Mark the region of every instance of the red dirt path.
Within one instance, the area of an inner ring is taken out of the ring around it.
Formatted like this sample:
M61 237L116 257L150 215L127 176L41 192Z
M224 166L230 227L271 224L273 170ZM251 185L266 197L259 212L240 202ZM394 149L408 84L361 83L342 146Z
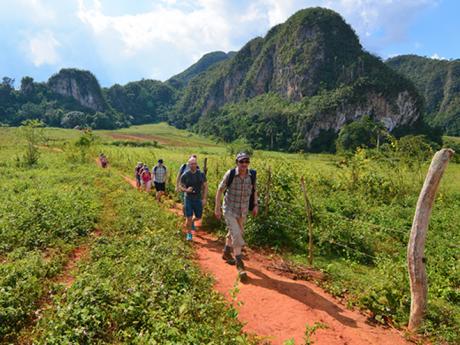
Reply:
M239 312L239 320L245 324L244 331L262 338L261 343L269 343L274 345L283 344L285 340L294 339L296 344L303 344L306 324L311 326L316 322L320 322L326 325L327 329L318 329L312 337L315 344L334 345L395 345L410 344L397 330L374 325L368 323L367 317L357 311L348 310L335 299L329 295L316 285L307 281L295 280L289 278L268 270L274 261L255 251L251 250L245 263L248 274L248 280L246 284L238 283L239 292L236 299L243 303L236 307ZM212 235L200 229L200 224L196 224L198 228L193 240L196 253L196 261L204 271L214 277L215 281L214 287L230 302L232 302L230 291L234 289L236 277L236 268L225 263L221 258L223 246L221 242ZM124 175L126 181L135 187L135 181ZM181 212L177 209L170 209L180 216Z

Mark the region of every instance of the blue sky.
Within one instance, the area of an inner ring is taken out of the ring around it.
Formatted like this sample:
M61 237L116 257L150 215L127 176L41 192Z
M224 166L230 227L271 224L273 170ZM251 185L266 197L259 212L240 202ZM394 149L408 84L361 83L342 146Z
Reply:
M263 35L274 25L284 21L299 9L314 6L328 7L340 13L359 35L362 44L368 50L384 59L395 55L411 53L430 57L453 59L460 58L460 1L452 0L206 0L0 0L0 75L15 78L18 84L24 75L32 76L36 81L43 81L63 67L75 67L92 71L104 86L147 78L165 80L186 68L207 52L218 50L237 50L253 37Z

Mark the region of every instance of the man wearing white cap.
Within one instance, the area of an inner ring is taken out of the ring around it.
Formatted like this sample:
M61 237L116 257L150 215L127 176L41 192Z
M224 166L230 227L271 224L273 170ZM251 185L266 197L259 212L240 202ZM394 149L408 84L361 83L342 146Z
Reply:
M222 202L222 196L224 193L223 214L228 230L226 241L222 258L228 263L236 265L240 279L244 281L247 277L242 257L242 248L245 244L243 237L244 231L244 224L250 210L255 217L258 212L258 202L256 186L256 171L248 168L250 162L250 158L248 154L243 152L238 154L236 158L237 167L227 171L219 185L216 195L215 210L215 215L219 220L222 216L222 212L221 208ZM235 258L232 257L232 248L234 253Z

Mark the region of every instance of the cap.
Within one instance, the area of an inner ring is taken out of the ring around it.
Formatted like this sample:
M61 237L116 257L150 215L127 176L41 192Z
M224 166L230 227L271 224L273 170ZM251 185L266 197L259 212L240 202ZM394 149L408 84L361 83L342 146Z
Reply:
M158 162L159 163L163 163L163 159L159 159Z
M238 161L244 159L248 159L251 157L248 154L244 152L241 152L237 154L236 159Z

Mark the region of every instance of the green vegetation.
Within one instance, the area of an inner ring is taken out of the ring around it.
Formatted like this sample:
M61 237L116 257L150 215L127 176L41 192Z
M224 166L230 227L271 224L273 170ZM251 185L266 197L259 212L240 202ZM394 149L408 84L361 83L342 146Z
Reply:
M247 343L241 332L241 326L218 294L211 291L210 280L204 278L191 261L191 250L181 239L180 220L153 204L152 200L134 190L128 185L121 185L122 181L113 182L109 175L98 181L107 207L101 225L104 229L104 236L98 239L92 248L91 259L81 266L81 272L72 287L56 299L56 308L42 319L34 331L39 335L38 343L51 344L76 343L82 344L105 343L183 343L197 344L208 343L219 338L219 344Z
M175 102L176 90L167 84L154 80L140 80L142 81L131 82L123 86L116 84L109 88L104 90L105 96L109 103L116 111L126 115L130 124L137 124L152 123L165 120L168 112Z
M182 72L170 78L167 83L178 89L181 89L187 86L192 79L201 73L204 72L214 65L222 61L229 59L236 54L233 52L226 53L221 51L217 51L215 52L207 53L202 57L195 63Z
M27 142L20 137L18 129L2 128L0 135L0 244L0 342L61 344L66 343L92 344L97 343L195 343L248 344L252 341L241 332L242 326L236 319L237 312L227 305L221 296L212 291L211 280L203 276L192 260L191 248L182 240L179 219L153 203L151 198L132 189L116 171L97 169L94 158L98 150L107 148L96 146L99 140L89 131L81 134L67 130L43 129L49 146L39 146L40 158L33 168L19 167L15 156L27 148ZM73 251L81 247L88 247L90 252L72 273L64 271ZM61 275L71 273L75 279L70 288L64 289ZM72 159L75 149L78 159ZM80 149L86 153L80 156Z
M258 172L261 212L264 216L249 220L245 237L252 246L268 247L299 263L306 263L307 236L304 207L299 182L301 176L305 177L314 212L315 267L326 273L327 279L319 283L331 293L346 300L348 305L370 310L375 321L400 326L406 325L409 309L409 289L405 259L407 242L417 199L429 161L434 151L430 142L419 136L408 136L382 144L379 150L362 149L344 156L305 154L290 154L255 150L251 164ZM459 166L452 161L445 175L433 214L428 235L426 253L428 259L429 291L429 311L422 333L439 341L458 342L459 327L458 288L460 280L458 273L458 237L456 224L460 221ZM190 153L197 153L200 162L208 156L210 196L204 219L208 228L218 229L224 235L223 224L216 222L212 214L213 200L218 182L226 170L233 165L232 146L245 147L244 142L224 146L202 146L196 136L187 153L179 142L188 142L187 132L173 129L174 143L157 149L137 148L114 148L108 144L104 150L118 170L129 172L138 160L152 164L161 157L169 168L176 172ZM165 141L168 135L165 125L139 126L130 130L130 135L146 138L155 137ZM268 167L272 168L271 187L266 186ZM265 204L267 193L271 196L267 212ZM173 192L171 184L169 192Z
M90 72L73 69L62 69L59 73L55 74L45 83L36 83L30 76L22 78L19 90L14 89L14 79L4 77L0 87L0 124L18 126L25 120L34 119L39 120L49 126L72 128L76 126L82 127L105 128L117 128L128 124L124 115L115 111L107 105L98 82Z
M0 152L1 160L0 221L0 339L4 340L13 339L18 331L32 320L33 314L39 307L41 299L45 297L50 285L50 279L57 275L65 263L67 254L94 229L100 208L97 191L92 188L94 176L88 167L73 167L63 163L59 157L43 154L38 166L32 169L18 166L7 150L2 148Z
M208 228L224 233L223 225L212 216L213 200L219 179L233 164L235 150L247 146L245 142L222 146L191 133L162 124L138 126L112 132L104 131L81 133L69 130L43 129L49 146L40 146L40 159L33 169L18 167L15 157L26 148L16 129L2 128L0 142L2 187L0 232L2 247L0 252L1 288L8 292L0 304L1 330L3 339L11 342L18 337L41 343L142 343L168 340L173 343L205 343L212 341L235 343L251 342L241 332L241 325L235 321L236 311L228 308L217 294L211 292L210 281L202 276L191 260L191 252L183 242L178 219L156 205L150 197L132 190L119 174L130 175L138 159L152 166L161 157L171 171L177 171L190 153L196 153L202 165L203 157L208 157L210 196L204 219ZM349 305L369 310L376 321L403 327L407 321L409 306L409 289L405 261L406 247L416 201L433 149L422 137L406 137L383 144L378 152L374 149L361 149L343 156L254 151L252 165L258 172L261 212L265 216L249 219L246 235L251 246L267 247L298 263L306 263L307 232L299 178L304 175L314 210L315 268L325 272L327 279L318 283L331 293L344 299ZM426 251L429 280L429 309L422 333L438 342L456 343L460 334L458 237L457 226L460 221L459 164L451 163L446 173L434 208L427 241ZM62 271L69 253L82 242L90 245L88 258L80 262L73 285L65 291L55 279ZM114 146L113 136L128 135L141 143L161 142L161 147ZM111 170L95 169L94 157L100 152L104 152L111 163ZM37 323L33 316L47 297L50 306ZM72 159L74 149L79 158L80 144L89 142L82 159ZM103 232L100 237L88 236L95 227ZM268 167L272 168L271 185L267 187ZM174 172L168 187L169 194L173 193ZM271 202L264 203L268 194Z
M413 82L419 91L424 97L426 105L427 115L426 113L427 121L432 125L441 127L444 133L448 135L460 135L460 60L439 60L413 55L402 55L390 59L386 61L387 65L408 78Z

